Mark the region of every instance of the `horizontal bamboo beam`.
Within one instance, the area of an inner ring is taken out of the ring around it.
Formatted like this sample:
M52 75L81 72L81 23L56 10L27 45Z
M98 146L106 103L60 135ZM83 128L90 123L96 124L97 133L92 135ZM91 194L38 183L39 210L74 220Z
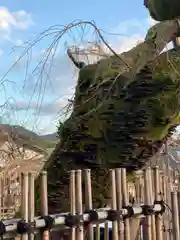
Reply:
M21 220L19 219L9 219L2 222L5 224L6 233L3 235L3 239L6 239L10 237L17 236L17 223ZM51 215L51 216L53 219L53 227L52 229L56 227L57 226L61 225L61 227L66 227L65 224L66 216L67 216L71 213L61 213L63 214L55 215ZM40 229L46 226L46 223L44 219L39 219L39 217L35 217L34 221L31 224L29 221L29 226L32 227L34 233L40 232L39 231ZM101 222L105 222L107 219L108 215L108 211L112 209L110 208L100 208L102 209L97 209L96 212L98 216L98 221ZM139 206L132 207L133 213L133 217L144 217L143 214L143 205ZM120 210L118 210L118 215L119 213L120 217L123 217L128 215L128 210L123 208ZM89 213L83 213L82 216L82 222L89 222L90 218L90 217ZM153 210L154 213L157 213L161 211L162 209L162 205L158 204L155 204Z

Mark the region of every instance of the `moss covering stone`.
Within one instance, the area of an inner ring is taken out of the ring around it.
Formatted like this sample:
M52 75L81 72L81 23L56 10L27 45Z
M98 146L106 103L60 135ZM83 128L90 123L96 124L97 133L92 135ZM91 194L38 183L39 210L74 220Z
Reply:
M114 55L108 58L87 66L80 70L76 88L72 114L59 128L59 134L60 140L46 165L43 169L48 171L48 186L49 210L51 213L69 210L69 183L68 170L77 169L91 168L92 176L93 202L95 207L101 207L108 202L110 191L110 183L108 177L108 172L110 168L125 167L131 176L134 170L144 168L149 160L159 149L171 134L173 130L179 122L180 96L180 77L179 72L180 60L179 56L180 52L180 48L172 49L165 53L160 53L165 46L165 42L169 42L174 34L177 30L177 25L173 22L168 21L162 24L158 24L149 30L144 42L128 52L120 55ZM37 194L40 181L36 180Z
M160 21L170 20L174 19L178 17L180 17L180 2L177 0L144 0L144 3L147 8L148 8L151 15L155 20Z
M179 76L173 69L171 64L175 66L173 58L176 53L176 49L168 53L171 54L170 65L163 55L150 64L145 66L133 79L129 79L123 76L118 76L118 61L103 63L105 67L105 72L99 72L99 66L101 63L94 65L88 66L79 73L79 80L76 89L74 106L72 115L64 124L60 134L61 142L61 151L74 152L83 157L86 161L103 166L116 167L123 167L130 168L130 170L143 167L146 161L154 152L153 145L157 145L161 146L167 135L170 128L179 123L179 112L180 102L179 98L180 88ZM111 69L108 73L108 67Z

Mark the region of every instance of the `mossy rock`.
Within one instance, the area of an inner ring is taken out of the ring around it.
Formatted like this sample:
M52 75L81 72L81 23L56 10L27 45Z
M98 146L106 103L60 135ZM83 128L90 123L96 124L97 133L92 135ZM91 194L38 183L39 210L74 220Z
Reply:
M174 19L178 17L180 17L180 2L177 0L144 0L145 4L145 5L148 9L153 19L154 19L157 21L173 20Z
M145 66L133 79L129 79L123 76L116 77L120 66L113 58L103 60L103 66L111 66L105 69L105 74L101 68L101 62L88 66L80 71L78 83L76 89L74 106L73 111L71 116L64 124L60 134L62 151L71 152L78 155L86 161L106 167L125 167L134 170L142 167L154 153L157 149L161 147L167 137L169 130L176 126L179 122L179 110L180 104L179 95L180 85L179 76L172 68L165 57L162 54L160 59L156 59L150 66ZM173 63L174 60L175 50L172 50L170 56ZM109 72L109 68L114 69ZM112 61L115 65L111 65ZM106 80L103 79L106 75ZM179 59L176 60L180 63Z
M163 53L134 74L128 74L128 70L122 64L116 56L111 57L100 61L96 64L89 65L80 70L78 82L76 88L73 109L71 116L60 126L59 133L60 141L44 168L48 173L48 189L49 209L50 213L69 211L69 182L68 171L76 169L84 169L90 168L92 173L92 179L93 199L94 207L103 207L109 199L110 183L108 177L108 169L115 168L125 167L130 174L135 170L145 167L149 160L159 149L171 134L173 130L179 122L180 96L180 75L172 66L180 66L179 49L173 49L168 52L168 61L166 54ZM36 184L36 189L38 194L39 182L37 179Z

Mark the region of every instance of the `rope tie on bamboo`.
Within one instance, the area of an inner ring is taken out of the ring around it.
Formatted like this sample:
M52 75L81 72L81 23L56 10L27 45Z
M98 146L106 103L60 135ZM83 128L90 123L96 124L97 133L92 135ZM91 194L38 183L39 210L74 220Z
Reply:
M48 230L52 229L54 223L54 219L50 216L42 216L44 217L40 217L39 219L43 219L45 222L45 226L41 228L41 230L42 232Z
M112 221L112 222L115 221L121 220L122 212L123 211L115 210L111 210L113 209L109 210L108 209L108 213L107 220Z
M20 220L19 222L18 220L17 227L17 233L23 235L21 234L29 233L31 229L31 227L29 223L28 223L24 220Z
M92 210L84 212L89 215L89 219L87 223L87 224L97 222L99 219L98 213L94 210Z
M123 216L123 220L127 218L131 218L134 214L134 211L132 206L125 206L127 207L122 207L127 210L127 215Z
M155 200L154 202L154 206L155 204L159 204L161 206L161 210L157 212L156 211L156 215L161 214L159 215L163 215L166 209L166 205L164 201L162 200L159 201Z
M65 225L69 227L79 226L82 218L83 217L79 215L75 215L69 214L67 215L65 215Z
M0 238L3 239L3 236L6 232L6 227L4 223L2 222L4 221L0 221Z
M142 206L142 211L143 209L142 214L146 216L151 215L153 215L155 213L154 209L154 205L146 205Z

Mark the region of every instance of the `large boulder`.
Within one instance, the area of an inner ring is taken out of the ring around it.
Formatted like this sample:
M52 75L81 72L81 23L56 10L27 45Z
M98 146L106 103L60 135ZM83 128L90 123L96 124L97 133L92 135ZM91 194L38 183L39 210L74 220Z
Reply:
M48 173L49 212L56 212L69 210L68 196L69 192L68 186L69 182L68 171L72 169L77 169L92 168L92 174L93 196L94 207L99 207L105 204L109 195L109 190L108 169L116 167L126 167L127 171L131 173L135 170L143 168L149 160L158 150L167 139L179 122L180 96L180 77L179 72L180 60L179 56L180 52L180 48L174 48L166 52L161 53L167 43L171 41L173 36L177 33L178 27L175 21L168 21L156 25L148 31L145 41L129 51L120 55L115 54L94 64L89 65L82 68L79 73L79 77L76 88L72 114L59 128L60 141L44 168Z
M180 17L180 2L177 0L144 0L144 4L148 9L152 18L157 21L173 20L174 19Z

